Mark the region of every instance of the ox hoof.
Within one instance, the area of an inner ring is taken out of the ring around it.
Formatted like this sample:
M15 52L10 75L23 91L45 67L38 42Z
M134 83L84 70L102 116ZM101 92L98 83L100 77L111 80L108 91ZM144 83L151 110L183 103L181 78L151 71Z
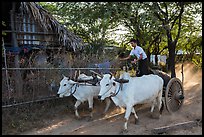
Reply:
M161 117L161 114L159 114L158 119L162 118Z
M93 121L93 117L88 117L87 121Z
M126 129L122 129L120 132L120 134L124 134L128 132L128 130Z
M81 117L76 116L77 121L78 120L81 120L83 118Z
M151 113L151 118L156 119L160 119L161 115L159 114L154 114L156 113L152 114Z
M104 117L106 116L106 113L102 113L101 116Z
M137 118L135 121L136 126L137 125L139 125L139 120Z

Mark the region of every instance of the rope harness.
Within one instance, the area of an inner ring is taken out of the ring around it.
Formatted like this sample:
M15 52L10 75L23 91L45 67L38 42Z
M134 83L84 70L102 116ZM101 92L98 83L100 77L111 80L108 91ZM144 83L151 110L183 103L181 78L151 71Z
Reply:
M120 89L122 90L123 83L120 83L120 86L118 90L117 91L117 92L112 93L111 91L111 96L109 97L114 97L115 96L119 93ZM108 92L109 92L109 90L114 86L112 85L106 92L101 95L102 96Z
M70 95L73 95L76 92L77 87L79 87L79 83L75 83L75 84L73 84L73 86L72 85L70 89L68 89L68 92L70 90ZM74 85L77 85L75 86L74 92L72 92L72 89L74 87ZM71 89L71 90L70 89Z
M121 92L122 90L123 83L120 83L120 85L118 90L115 94L115 92L110 96L112 97L116 96L119 92L121 88Z

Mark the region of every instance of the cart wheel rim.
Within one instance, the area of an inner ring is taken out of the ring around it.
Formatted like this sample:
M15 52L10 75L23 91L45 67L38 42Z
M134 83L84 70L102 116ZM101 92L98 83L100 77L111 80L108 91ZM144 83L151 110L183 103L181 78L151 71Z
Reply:
M183 104L184 98L184 93L183 86L181 82L178 78L172 78L168 83L166 88L165 95L165 101L166 107L168 111L168 112L172 113L173 112L178 111Z

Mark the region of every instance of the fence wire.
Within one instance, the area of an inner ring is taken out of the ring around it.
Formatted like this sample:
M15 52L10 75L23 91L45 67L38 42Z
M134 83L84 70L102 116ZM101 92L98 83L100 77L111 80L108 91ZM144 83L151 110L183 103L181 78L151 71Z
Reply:
M59 89L59 84L64 75L73 78L76 74L76 72L80 73L84 73L88 75L92 74L90 70L94 70L96 72L100 73L100 70L104 70L115 71L120 70L120 68L2 68L2 108L4 108L21 105L31 103L53 99L58 99L57 95L58 87ZM15 76L16 71L20 71L22 78L23 82L19 84L22 84L20 85L16 85L15 79L19 79ZM17 86L20 86L21 90L17 91Z

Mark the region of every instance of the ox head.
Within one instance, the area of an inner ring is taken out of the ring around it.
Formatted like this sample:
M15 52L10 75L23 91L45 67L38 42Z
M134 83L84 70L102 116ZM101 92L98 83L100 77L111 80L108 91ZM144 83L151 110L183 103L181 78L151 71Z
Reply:
M100 91L98 95L98 99L103 100L108 97L109 97L113 94L115 93L116 88L116 84L114 80L114 76L113 76L110 74L104 74L102 80L100 82Z
M58 88L58 93L56 93L60 96L58 97L70 96L71 94L71 90L74 84L78 83L76 82L75 82L69 78L63 75L63 79L61 80L59 90Z

